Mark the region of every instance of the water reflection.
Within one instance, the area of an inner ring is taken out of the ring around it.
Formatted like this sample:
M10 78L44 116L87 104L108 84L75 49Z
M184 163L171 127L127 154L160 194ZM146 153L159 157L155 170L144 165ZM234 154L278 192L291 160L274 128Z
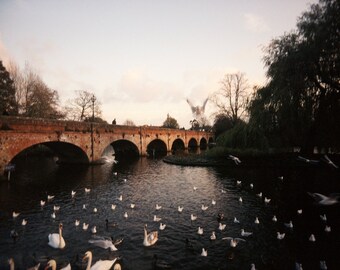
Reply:
M306 168L301 169L254 167L245 168L231 167L207 168L173 166L156 159L143 158L115 164L108 162L100 166L69 166L56 164L52 159L30 158L19 162L10 182L0 182L0 269L6 269L6 259L13 257L18 269L25 269L38 261L44 266L49 258L54 258L58 264L71 262L73 269L85 269L85 265L80 260L87 250L91 250L95 261L99 259L111 259L119 256L123 269L150 269L163 263L175 269L249 269L252 262L259 269L293 269L296 262L302 263L306 269L318 269L320 260L325 260L330 270L339 266L339 260L336 256L339 249L339 205L328 207L316 207L306 191L328 193L339 190L339 173L333 170ZM118 251L108 251L87 242L93 237L90 227L97 227L97 236L123 240L122 244L117 245ZM59 222L63 223L66 246L63 250L54 249L48 246L48 234L57 232ZM143 228L146 223L149 231L158 230L159 234L159 241L151 247L143 247ZM233 248L224 237L241 237L241 229L254 233ZM41 208L39 200L46 200L47 194L51 194L56 197ZM152 221L156 214L167 227L159 231L159 223ZM20 235L15 242L9 235L13 228ZM277 239L277 231L285 233L285 238L281 241ZM284 224L292 220L294 229L287 228ZM316 236L316 242L310 242L309 238L312 233ZM89 224L89 228L86 232L81 227L83 223ZM217 240L211 241L210 235L214 230ZM12 211L20 212L19 217L13 219ZM332 227L331 232L324 232L326 224ZM219 221L227 227L223 230L219 230ZM207 250L207 257L201 256L202 248ZM327 223L319 218L324 213L327 217ZM197 233L199 226L203 228L203 236ZM27 226L21 226L22 218L27 220ZM264 197L271 198L270 204L264 202ZM190 219L191 214L198 216L196 221ZM277 216L278 222L272 222L273 214ZM106 226L106 219L115 226ZM56 205L61 207L59 211L52 209ZM80 221L80 227L75 225L75 219ZM56 212L56 219L51 218L52 212ZM178 212L178 206L184 207L182 212ZM202 205L208 206L207 210L202 211ZM304 209L302 214L297 213L297 209ZM86 187L92 190L88 193L84 192ZM76 195L72 198L71 191L76 191ZM156 204L163 207L156 211ZM234 223L235 216L241 223ZM220 213L225 217L218 221ZM112 211L112 203L117 207ZM257 217L260 224L254 223ZM262 192L262 199L257 195Z

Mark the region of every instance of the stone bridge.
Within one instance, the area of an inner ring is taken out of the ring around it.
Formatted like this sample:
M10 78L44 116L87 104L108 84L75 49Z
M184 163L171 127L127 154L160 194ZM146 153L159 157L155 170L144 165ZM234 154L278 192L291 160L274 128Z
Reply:
M214 139L214 133L210 132L179 129L173 129L150 126L127 126L98 123L67 121L61 121L46 119L37 119L17 117L0 116L0 175L10 168L14 158L19 154L32 147L44 145L51 149L60 162L75 163L100 163L107 152L109 155L124 156L132 155L141 156L164 154L171 151L176 151L197 148L205 149L209 143L212 143Z

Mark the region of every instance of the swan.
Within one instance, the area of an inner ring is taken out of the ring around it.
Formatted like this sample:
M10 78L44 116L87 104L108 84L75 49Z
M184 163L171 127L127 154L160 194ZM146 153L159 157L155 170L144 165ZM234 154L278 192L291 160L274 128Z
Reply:
M96 225L95 227L94 225L91 229L91 231L93 234L97 233Z
M228 158L234 161L236 165L238 165L242 162L241 161L238 157L232 155L228 155Z
M207 250L203 248L202 249L201 256L202 256L206 257L207 255Z
M321 220L326 222L327 221L327 217L325 213L324 215L320 215Z
M315 201L317 203L321 205L331 205L335 204L339 202L340 195L338 194L333 194L335 193L328 195L330 196L326 196L322 194L318 193L313 193L307 192Z
M15 218L17 217L21 214L19 213L18 213L14 211L13 211L12 215L14 219Z
M115 204L111 204L111 209L114 210L116 209L116 205Z
M85 230L85 232L88 228L89 224L83 223L83 230Z
M95 245L96 246L106 249L110 249L112 251L116 251L118 250L112 241L113 240L103 239L90 239L88 242Z
M204 211L206 211L208 208L208 206L206 206L203 204L202 203L201 209Z
M283 224L288 228L292 228L291 229L294 227L292 221L291 221L288 223Z
M277 222L277 218L275 214L272 219L273 222Z
M77 192L72 190L71 192L71 196L74 197L76 193Z
M87 265L86 270L107 270L111 269L111 268L116 260L118 259L116 258L112 260L101 260L97 261L91 268L92 260L92 253L91 251L87 251L85 254L85 257L84 255L83 260L86 260L87 258L88 262Z
M253 263L251 263L251 269L249 270L256 270L255 264Z
M134 209L135 208L135 204L133 203L131 203L130 206L131 209Z
M14 260L15 259L11 258L8 260L8 264L10 265L10 270L14 270L15 269L15 265Z
M254 186L253 183L250 183L250 189L253 189Z
M242 184L242 181L237 180L237 182L236 182L238 186Z
M159 210L163 207L161 206L157 204L156 204L155 209L157 210Z
M182 206L178 206L178 212L182 213L181 212L183 211L183 207Z
M212 205L216 205L216 200L212 199Z
M46 201L42 200L40 200L40 205L43 206L45 205Z
M309 241L314 242L316 241L316 239L314 235L315 234L311 234L309 238Z
M161 218L156 216L155 214L153 220L153 221L158 222L162 219Z
M266 203L270 203L271 199L266 197L264 199L265 204Z
M55 219L56 217L56 213L54 211L51 215L51 218Z
M47 195L47 199L50 200L54 199L55 196L53 195Z
M80 220L77 220L76 218L75 222L75 226L78 227L80 224Z
M158 231L153 231L149 233L148 233L146 228L147 226L146 224L144 227L144 238L143 245L145 246L149 246L153 245L157 242L158 238Z
M85 193L88 193L92 190L90 188L86 188L85 186L84 191L85 189Z
M242 197L239 197L239 202L242 203L243 201Z
M203 235L203 228L202 227L198 227L198 231L196 232L200 235Z
M124 218L128 218L128 213L126 211L124 214Z
M61 222L59 225L59 233L57 233L49 234L48 237L49 240L48 245L49 245L54 248L64 249L62 248L64 248L66 244L64 239L62 235L63 226Z
M25 226L27 224L27 220L25 219L23 219L22 222L22 226Z
M240 223L240 222L235 216L234 219L234 223Z
M29 268L26 270L39 270L40 266L40 263L36 264L36 265Z
M53 259L52 259L48 261L46 267L43 269L46 270L50 268L52 268L52 270L56 270L57 264L55 260ZM71 266L69 262L65 267L64 267L59 270L71 270Z
M123 199L122 195L121 194L118 199L120 201L124 200Z
M327 232L331 232L331 227L327 225L326 224L324 231Z
M195 221L197 218L197 216L193 214L191 214L191 221Z
M252 232L247 232L243 230L245 229L241 229L241 236L243 236L247 237L253 234Z
M298 209L297 212L299 215L302 214L303 210L302 209Z
M83 204L83 205L82 209L85 210L86 210L86 204Z
M223 237L225 238L222 238L222 240L230 240L230 246L234 248L235 247L237 246L240 241L245 241L243 242L247 241L241 238Z
M323 270L327 270L328 269L325 261L321 261L319 262L320 266L320 269Z
M259 224L260 223L258 217L256 217L254 222L255 224Z
M262 194L263 195L261 191L260 193L256 194L258 197L262 198Z
M54 205L53 208L54 211L59 211L60 210L60 206Z
M98 211L99 210L95 207L93 210L94 213L97 213Z

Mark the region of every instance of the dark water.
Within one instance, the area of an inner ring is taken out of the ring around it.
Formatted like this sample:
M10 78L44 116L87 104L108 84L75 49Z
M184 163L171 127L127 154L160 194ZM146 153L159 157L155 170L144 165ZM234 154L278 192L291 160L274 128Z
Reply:
M9 257L14 257L17 269L25 269L39 261L42 270L49 258L55 258L59 266L70 261L73 269L85 269L86 265L80 261L86 250L91 250L95 261L102 259L111 259L118 256L123 269L156 269L153 264L155 255L174 269L250 269L251 262L255 264L257 269L295 269L295 262L301 263L304 269L320 269L319 262L325 261L329 269L340 269L340 211L339 204L325 207L315 205L306 191L328 194L340 191L340 180L338 171L330 167L299 167L295 168L262 166L240 167L233 166L215 168L185 167L170 165L160 160L142 158L137 160L118 164L107 163L101 166L87 167L65 166L57 165L51 160L36 160L32 158L18 164L10 182L0 182L0 269L9 269L7 262ZM93 237L90 228L97 225L97 236L111 236L115 239L124 238L123 242L117 246L118 251L108 251L87 243ZM58 231L58 223L63 222L66 247L62 250L54 249L48 246L48 234ZM143 247L143 225L148 224L148 230L158 230L160 240L152 247ZM241 237L240 232L241 228L254 233L234 248L230 247L229 242L222 237ZM224 213L222 223L227 225L224 231L218 230L217 213ZM159 231L159 223L153 221L154 214L161 217L166 226L164 231ZM73 225L76 219L90 224L87 231ZM40 200L46 200L47 194L55 195L54 199L47 202L44 207L40 207ZM16 242L10 237L10 233L14 229L20 234ZM51 218L54 204L60 206L55 219ZM115 223L115 227L106 228L105 223L106 218ZM210 237L212 230L216 232L217 240L211 242ZM285 233L285 239L277 240L277 232ZM207 257L200 256L203 247L209 252ZM291 220L295 227L291 230L285 226ZM203 235L197 235L198 226L204 229ZM190 221L190 214L198 215L196 221ZM12 211L20 212L19 217L13 219ZM316 242L308 241L311 234L315 234ZM331 232L324 232L325 225L331 226ZM264 203L264 197L272 198L269 204ZM178 205L184 207L182 214L177 211ZM20 225L24 217L28 222L26 226ZM84 191L84 187L92 189L88 195ZM327 221L321 220L320 215L327 215ZM201 210L202 203L209 208L205 211ZM278 222L272 222L273 214L277 216ZM156 211L155 204L161 205L162 209ZM71 197L71 190L77 191L75 197ZM131 202L137 204L133 210L130 206ZM304 210L300 216L297 212L298 208ZM260 220L259 224L254 223L256 216ZM233 222L235 216L239 220L239 224ZM111 209L112 204L116 204L116 210ZM99 210L96 214L92 211L95 207ZM263 199L256 195L263 192ZM212 200L216 200L216 205L212 205ZM129 218L123 217L126 211ZM238 202L241 196L244 202ZM122 195L122 202L117 198ZM82 209L85 203L87 210ZM236 181L242 181L240 186Z

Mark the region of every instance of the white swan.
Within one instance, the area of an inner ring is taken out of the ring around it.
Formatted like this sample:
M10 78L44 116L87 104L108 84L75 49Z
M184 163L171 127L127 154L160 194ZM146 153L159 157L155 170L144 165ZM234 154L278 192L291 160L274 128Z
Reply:
M54 248L64 249L62 248L64 248L66 244L64 239L62 235L63 226L61 222L59 225L59 233L57 233L49 234L48 237L49 240L48 245L49 245Z
M15 259L11 258L8 260L8 264L10 265L10 270L14 270L15 269L15 265L14 260Z
M162 230L164 230L166 228L166 224L160 223L159 229Z
M18 213L14 211L13 211L12 215L14 219L15 218L17 217L21 214L19 213Z
M275 214L272 219L273 222L277 222L277 218Z
M241 236L243 236L247 237L253 234L252 232L247 232L243 230L245 229L241 229Z
M212 231L212 233L210 237L210 240L216 240L216 238L215 231Z
M183 211L183 207L182 206L178 206L178 212L182 213L181 212Z
M281 240L285 237L285 233L283 233L277 232L277 239Z
M59 211L60 210L60 206L54 205L53 208L54 211Z
M156 204L155 209L157 210L159 210L163 207L161 206L157 204Z
M294 227L292 221L288 222L290 223L284 223L284 224L287 228L291 228L292 229Z
M203 228L202 227L198 227L198 231L196 232L200 235L203 235Z
M149 233L148 233L146 229L147 225L145 225L144 228L144 238L143 245L145 246L149 246L153 245L157 242L158 238L158 231L153 231Z
M212 199L212 205L216 205L216 200Z
M111 204L111 209L114 210L116 209L116 205L115 204Z
M97 261L91 268L92 260L92 253L91 251L87 251L85 254L85 257L84 255L83 260L86 260L87 258L88 262L87 265L86 270L107 270L111 269L111 268L116 260L118 259L116 258L113 260L101 260Z
M27 220L25 219L23 219L22 222L22 226L25 226L27 224Z
M232 155L228 155L228 158L234 161L236 165L238 165L242 162L241 161L238 157Z
M57 264L55 260L53 259L52 259L48 261L46 267L43 269L46 270L50 268L52 268L52 270L56 270L57 266ZM59 270L71 270L71 266L69 262L65 267L64 267Z
M71 192L71 196L74 197L76 193L76 191L72 190Z
M197 216L193 214L191 214L191 221L195 221L197 218Z
M219 230L221 230L221 231L225 229L226 225L227 224L222 224L220 221L219 226Z
M230 246L234 248L237 246L240 241L245 241L243 242L247 241L241 238L223 237L225 238L222 238L222 240L230 240Z
M110 249L112 251L116 251L118 250L114 244L113 244L112 240L104 239L90 239L88 242L95 245L96 246L106 249Z
M163 218L158 217L155 215L154 216L153 221L158 222Z
M88 188L85 187L84 189L85 193L89 193L91 190L92 189Z
M96 225L95 227L94 225L91 229L91 231L93 234L97 233Z
M203 248L202 249L201 256L202 256L206 257L207 255L207 250Z
M258 217L256 217L254 222L255 224L259 224L260 223Z
M83 230L85 230L85 232L88 228L89 224L83 223Z
M40 200L40 205L43 206L45 205L46 201L42 200Z
M311 234L309 238L309 241L314 242L316 241L316 239L314 235L315 234Z
M235 216L234 219L234 223L240 223L240 222Z
M206 211L208 208L208 206L205 206L203 203L201 207L202 211Z
M80 220L77 220L76 218L75 222L75 226L78 227L80 224Z

